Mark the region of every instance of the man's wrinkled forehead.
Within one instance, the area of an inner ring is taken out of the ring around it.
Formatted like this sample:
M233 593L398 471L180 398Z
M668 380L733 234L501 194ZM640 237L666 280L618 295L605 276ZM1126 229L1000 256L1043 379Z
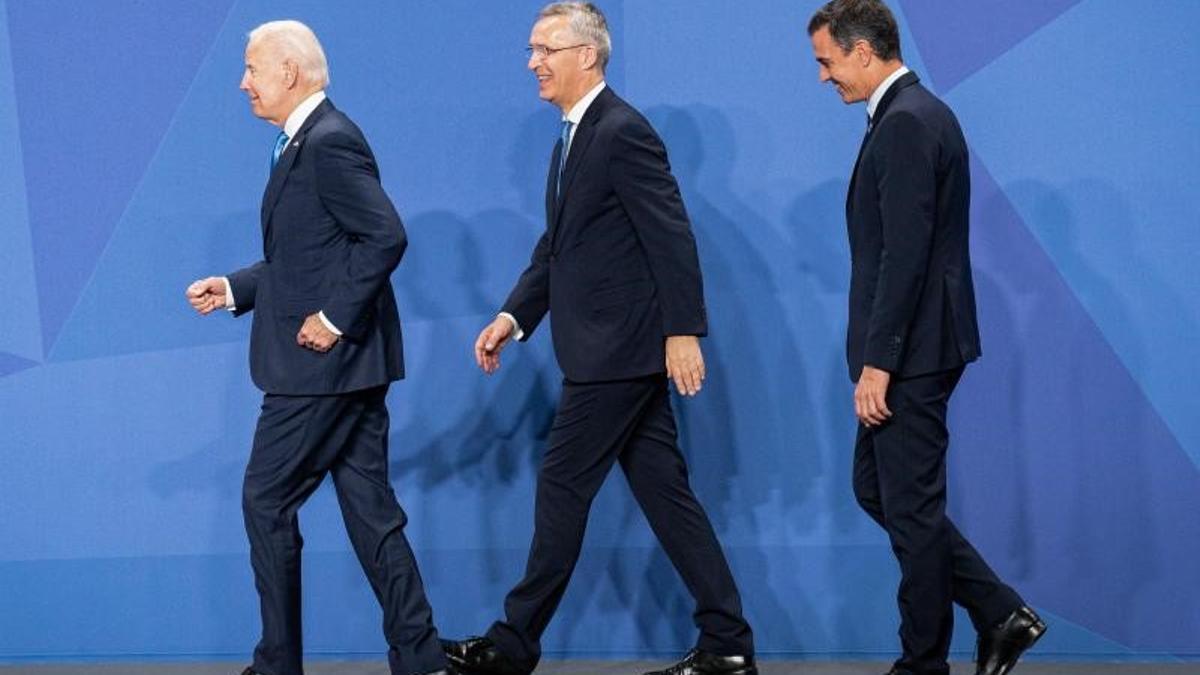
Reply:
M567 16L554 16L540 19L533 26L530 39L531 43L547 43L556 39L560 40L566 37L570 34L570 26Z

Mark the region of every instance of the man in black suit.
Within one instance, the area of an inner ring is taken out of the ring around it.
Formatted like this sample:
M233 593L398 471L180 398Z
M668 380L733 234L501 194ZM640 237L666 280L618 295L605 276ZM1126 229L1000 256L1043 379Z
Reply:
M563 125L551 158L546 191L547 228L498 317L480 333L474 349L478 364L489 375L500 366L500 351L511 339L526 340L549 311L556 357L564 374L561 399L538 476L534 535L524 579L506 596L504 620L495 623L485 637L445 643L452 663L466 674L521 675L532 672L540 657L540 639L560 601L579 556L590 504L613 464L619 462L650 525L696 601L695 622L700 631L697 648L665 673L714 673L744 675L755 673L751 629L743 617L739 594L710 522L691 490L671 408L669 379L683 395L696 395L705 376L698 338L706 334L707 324L697 252L687 216L662 143L645 118L604 84L604 70L612 47L603 13L590 3L566 2L546 6L531 31L528 68L537 76L540 97L562 109Z
M360 130L324 96L328 77L325 56L313 32L296 21L266 23L250 33L241 88L248 94L253 114L282 128L271 155L271 174L262 202L263 259L230 275L197 281L186 290L189 301L203 315L223 307L238 315L254 310L249 358L253 380L265 395L244 480L243 507L256 585L261 598L262 638L244 675L300 675L302 671L301 590L301 545L296 512L327 475L331 473L351 542L383 610L392 674L444 672L447 668L413 554L402 531L407 521L388 480L388 414L385 399L390 382L404 377L400 325L390 279L407 245L402 223L382 187L373 154Z
M857 383L853 401L860 424L855 447L854 490L860 506L886 530L902 571L899 599L903 653L891 673L946 674L953 601L968 610L979 636L977 674L1005 674L1045 630L1045 625L1012 588L1002 583L946 515L945 454L948 446L947 403L967 363L981 356L968 245L970 180L967 147L954 114L902 64L897 26L888 8L879 0L833 0L814 13L808 28L822 81L833 84L845 103L867 101L868 127L851 180L847 202L847 220L852 260L847 355L851 379Z

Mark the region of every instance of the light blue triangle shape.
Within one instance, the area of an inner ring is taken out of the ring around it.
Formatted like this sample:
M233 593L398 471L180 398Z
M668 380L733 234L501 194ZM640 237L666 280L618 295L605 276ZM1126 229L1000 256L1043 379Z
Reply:
M0 285L7 299L4 320L0 322L0 350L32 361L41 361L43 355L37 293L27 206L24 170L18 124L18 111L14 85L6 6L0 1L0 204L4 205L0 212Z
M1190 357L1200 325L1200 277L1195 272L1196 225L1200 220L1200 197L1194 187L1194 159L1200 152L1194 112L1200 104L1200 89L1182 84L1194 82L1195 45L1188 41L1161 41L1161 37L1200 20L1200 4L1168 2L1131 24L1123 3L1085 2L1070 10L958 85L948 96L977 155L981 158L1085 308L1194 462L1200 467L1200 416L1195 415L1195 400L1200 391L1200 362ZM1098 49L1085 54L1062 49L1063 45L1102 44L1159 44L1163 47L1147 56L1133 56L1121 49Z

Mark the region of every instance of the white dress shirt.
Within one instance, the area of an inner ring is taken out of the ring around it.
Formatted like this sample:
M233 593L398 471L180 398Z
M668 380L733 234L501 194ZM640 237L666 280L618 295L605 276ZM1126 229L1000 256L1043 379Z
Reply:
M877 107L889 88L901 77L911 71L906 66L902 65L890 75L877 87L868 100L867 109L868 117L873 120L874 114Z
M285 121L283 130L290 142L296 135L307 119L318 106L327 98L325 92L321 90L312 94L298 104ZM226 308L230 311L236 311L236 305L228 278L222 276L226 289ZM340 337L343 333L327 319L322 310L317 315L327 329Z
M582 97L571 109L567 114L562 117L562 121L567 121L571 122L570 134L567 146L562 152L569 154L570 148L573 147L573 139L579 125L591 104L606 87L606 82L602 80ZM524 332L514 316L507 312L500 312L498 316L508 319L513 325L513 337L518 340L524 338ZM565 161L565 156L561 161Z

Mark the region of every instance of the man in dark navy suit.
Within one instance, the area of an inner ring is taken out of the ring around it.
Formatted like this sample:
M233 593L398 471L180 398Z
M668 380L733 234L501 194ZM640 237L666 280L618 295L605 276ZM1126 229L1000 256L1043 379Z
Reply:
M301 538L297 521L298 510L328 473L332 476L351 542L383 610L392 675L445 672L447 668L413 554L403 533L407 518L397 502L388 478L388 414L385 399L390 382L404 377L400 325L390 279L407 245L403 226L381 184L373 154L360 130L324 96L328 77L325 56L313 32L296 21L266 23L250 33L241 88L248 94L254 114L282 128L271 154L271 172L262 203L263 259L226 277L209 277L188 287L188 300L202 315L224 307L238 315L254 310L250 350L251 377L265 395L244 480L243 507L262 616L262 638L244 675L300 675L302 671L301 590Z
M695 650L665 673L755 674L751 629L743 617L738 591L708 518L690 488L669 398L669 379L683 395L696 395L705 376L699 340L708 330L695 239L662 143L645 118L604 84L604 70L612 47L604 15L591 3L565 2L544 7L531 31L528 66L537 78L540 97L562 109L563 123L551 157L546 190L547 228L498 317L480 333L475 348L478 365L488 374L500 367L500 351L511 339L526 340L548 313L552 316L552 341L564 378L561 398L537 479L534 534L524 579L506 596L504 619L495 623L485 637L445 643L452 663L464 673L518 675L532 672L540 657L540 639L565 591L580 552L590 504L614 463L619 462L649 523L697 603L694 618L701 635Z
M846 209L852 261L847 355L851 379L857 383L853 401L860 424L855 447L854 490L861 507L886 530L903 574L899 592L903 654L891 673L946 674L954 601L967 610L979 634L977 674L998 675L1009 672L1018 659L1045 631L1045 625L1012 588L1002 583L946 515L945 455L948 446L947 403L967 363L981 356L968 243L970 177L967 146L954 114L902 64L897 26L890 10L879 0L833 0L814 13L808 28L822 81L833 84L845 103L867 101L868 127L851 180Z

